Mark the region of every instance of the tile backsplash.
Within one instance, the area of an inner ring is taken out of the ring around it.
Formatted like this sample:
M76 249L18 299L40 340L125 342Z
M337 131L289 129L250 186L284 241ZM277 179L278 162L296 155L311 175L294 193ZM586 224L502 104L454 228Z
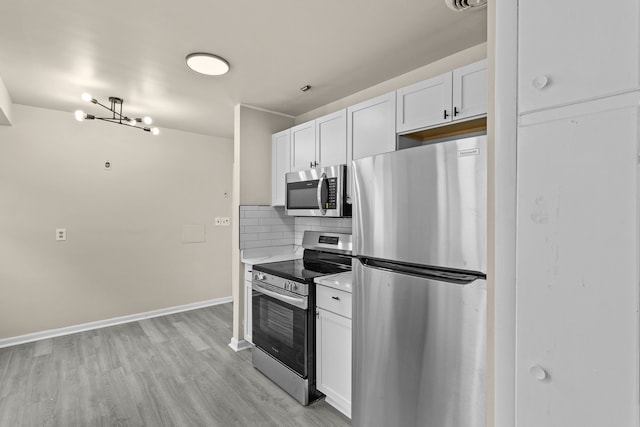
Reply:
M284 207L242 205L240 209L240 249L268 247L272 246L301 245L303 235L305 230L323 231L343 233L352 233L352 218L346 218L293 217L285 215Z

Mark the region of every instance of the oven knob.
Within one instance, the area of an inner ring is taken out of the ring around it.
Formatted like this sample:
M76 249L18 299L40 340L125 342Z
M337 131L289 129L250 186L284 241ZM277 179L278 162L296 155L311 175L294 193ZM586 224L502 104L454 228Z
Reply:
M300 286L296 283L293 283L292 286L292 290L297 291L299 287Z
M257 275L257 279L260 280L265 280L266 278L266 276L262 273L258 273Z

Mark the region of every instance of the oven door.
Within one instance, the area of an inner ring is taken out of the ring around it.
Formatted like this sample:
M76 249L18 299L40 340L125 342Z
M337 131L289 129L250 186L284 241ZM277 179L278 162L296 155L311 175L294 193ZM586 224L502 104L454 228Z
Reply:
M306 298L285 291L279 290L261 282L253 281L252 286L253 290L252 303L252 337L254 345L268 353L304 378L308 376L307 363L309 355L307 345L310 323Z

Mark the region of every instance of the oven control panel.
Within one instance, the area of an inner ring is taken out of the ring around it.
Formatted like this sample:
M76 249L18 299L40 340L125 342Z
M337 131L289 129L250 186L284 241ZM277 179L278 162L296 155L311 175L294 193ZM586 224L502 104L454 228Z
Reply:
M254 270L253 275L253 280L263 282L276 287L296 294L303 295L309 295L309 285L305 283L298 282L281 277L271 274L262 272L258 272Z
M299 284L293 281L288 280L284 282L284 289L290 291L295 292L299 290L300 286Z

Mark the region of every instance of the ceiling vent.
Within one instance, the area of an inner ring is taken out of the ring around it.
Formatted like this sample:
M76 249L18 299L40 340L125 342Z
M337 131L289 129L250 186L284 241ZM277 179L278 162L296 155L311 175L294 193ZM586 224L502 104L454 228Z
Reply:
M487 5L487 0L445 0L445 4L451 9L455 11L461 12L469 10L485 8Z

